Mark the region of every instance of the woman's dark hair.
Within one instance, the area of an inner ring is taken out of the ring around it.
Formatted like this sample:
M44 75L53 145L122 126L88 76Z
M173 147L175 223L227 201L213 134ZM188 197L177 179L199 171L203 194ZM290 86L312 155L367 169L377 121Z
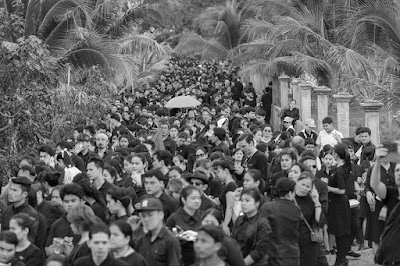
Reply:
M259 185L258 187L259 191L263 191L265 183L265 182L262 175L261 171L260 171L257 169L250 169L245 173L248 174L253 178L254 182L255 182L259 181Z
M133 234L132 228L126 221L120 220L118 221L114 221L116 222L111 223L110 227L113 226L114 226L118 227L121 232L125 237L129 236L131 238Z
M0 241L4 241L5 243L10 244L17 246L18 244L18 239L15 233L10 231L2 231L0 234Z
M332 145L331 147L328 143L326 146L325 144L319 154L319 158L321 159L325 157L325 156L329 154L333 155L333 150Z
M29 232L28 234L28 238L31 240L33 240L34 234L34 228L38 221L36 221L36 219L29 215L25 213L21 212L22 213L18 213L13 216L12 216L11 220L15 220L19 227L23 229L28 228Z
M214 208L210 208L203 212L203 213L201 217L201 221L202 219L203 221L206 216L211 215L216 218L216 219L219 223L220 225L223 221L223 216L220 210Z
M104 200L100 193L95 187L90 184L90 181L86 173L79 173L74 177L73 182L74 183L78 184L83 190L85 195L93 199L100 204L103 209L103 210L107 210L105 201Z
M222 242L224 238L224 233L221 228L210 224L211 225L206 225L200 226L197 230L197 232L202 231L204 232L214 239L215 242L223 243Z
M248 195L252 197L255 201L256 202L260 202L262 198L262 196L260 192L257 188L246 188L248 189L244 189L241 194L241 198L244 195Z
M293 163L292 166L292 167L296 165L300 168L301 172L306 171L310 171L309 167L307 167L304 163L296 162L297 163Z
M181 199L185 199L186 200L190 194L194 191L195 191L199 192L200 196L202 193L197 187L191 185L187 185L189 186L184 187L181 192ZM182 204L183 206L183 202L182 200Z
M80 198L81 200L85 195L85 193L83 189L80 185L75 183L70 183L72 184L67 184L63 186L62 187L60 190L60 195L61 199L64 199L64 196L67 195L74 195Z
M288 155L292 160L293 161L297 161L298 155L297 151L293 148L285 148L285 150L284 148L280 154L280 158L281 157L284 155Z
M119 139L120 141L122 138L126 138L128 140L128 144L130 139L129 135L125 134L124 134L120 136Z
M62 160L64 163L66 167L70 167L74 166L74 164L71 157L68 153L69 152L63 151L59 153L56 158L57 162L58 160Z
M114 157L113 159L108 162L108 166L110 166L114 168L118 174L119 176L122 172L122 168L121 166L123 163L123 157Z
M114 167L113 167L109 165L105 165L104 170L103 168L103 172L106 171L108 171L113 179L115 183L117 176L117 172Z
M120 201L123 207L126 209L127 213L129 213L128 208L129 210L129 205L131 204L133 199L129 196L129 194L128 189L117 187L111 187L107 192L108 196L109 194L111 198L116 201Z
M334 148L334 152L337 154L340 159L344 160L344 166L346 174L349 174L351 170L351 160L350 155L348 152L348 148L345 144L341 143L338 143Z
M222 152L224 151L217 151L217 148L212 149L215 151L211 154L210 159L212 161L225 158L226 157L224 153ZM219 148L219 149L223 150L220 148Z
M178 173L182 175L183 171L180 167L176 166L172 166L168 172L168 173L174 170L178 172Z
M234 167L234 162L231 160L225 158L223 159L219 159L212 162L212 166L213 168L220 167L223 169L228 169L232 176L233 175L234 175L235 170Z

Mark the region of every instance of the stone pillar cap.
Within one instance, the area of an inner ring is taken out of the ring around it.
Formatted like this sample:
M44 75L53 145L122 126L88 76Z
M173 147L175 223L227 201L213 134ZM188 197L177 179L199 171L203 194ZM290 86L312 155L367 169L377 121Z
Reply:
M290 79L290 76L289 76L284 73L277 78L279 79Z
M350 101L353 97L354 96L348 93L342 92L340 93L338 93L333 95L334 99L338 102L350 102Z
M329 87L325 86L317 86L312 89L318 94L328 94L332 91Z
M305 87L307 90L307 88L311 89L313 84L311 82L307 81L303 81L299 83L300 88L301 87Z
M378 112L382 108L384 104L381 102L377 100L372 100L368 99L370 100L366 100L360 103L360 105L364 110L366 112Z

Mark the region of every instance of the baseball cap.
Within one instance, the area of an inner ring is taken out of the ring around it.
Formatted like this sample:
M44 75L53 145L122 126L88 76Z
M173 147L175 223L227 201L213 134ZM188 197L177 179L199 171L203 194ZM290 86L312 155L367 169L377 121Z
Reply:
M286 116L283 121L284 122L288 122L289 123L293 122L293 118L292 118L288 116Z
M305 124L309 126L310 127L315 128L316 127L315 122L313 119L310 118L305 120Z
M158 198L152 197L147 197L141 201L140 204L139 208L137 208L138 213L139 212L150 211L163 211L163 206L161 202Z

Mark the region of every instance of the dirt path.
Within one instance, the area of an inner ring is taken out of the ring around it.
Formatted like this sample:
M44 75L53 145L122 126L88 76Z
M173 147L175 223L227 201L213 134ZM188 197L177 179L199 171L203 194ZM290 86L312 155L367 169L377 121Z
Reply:
M347 257L349 260L349 266L375 266L374 262L373 258L374 258L373 254L372 249L370 249L363 251L359 252L355 250L357 252L361 254L361 257L356 259L352 259L354 258ZM329 265L333 265L336 257L333 255L327 255L327 257Z

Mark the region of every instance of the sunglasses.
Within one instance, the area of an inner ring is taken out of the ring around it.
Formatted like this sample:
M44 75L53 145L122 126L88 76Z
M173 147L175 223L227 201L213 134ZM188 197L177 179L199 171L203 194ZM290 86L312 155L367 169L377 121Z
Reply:
M201 182L190 182L191 185L196 186L200 186L204 184Z
M201 154L196 154L196 158L202 157L206 155L203 153Z
M309 167L313 168L317 168L317 166L315 165L310 165Z

